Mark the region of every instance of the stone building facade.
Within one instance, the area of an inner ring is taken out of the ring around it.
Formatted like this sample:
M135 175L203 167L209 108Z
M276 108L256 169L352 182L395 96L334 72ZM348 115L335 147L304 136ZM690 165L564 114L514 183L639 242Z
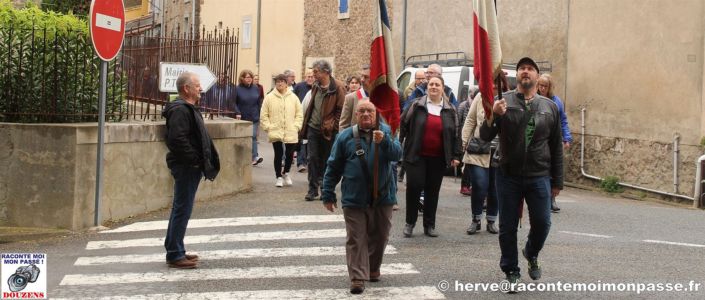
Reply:
M165 30L166 37L177 32L177 29L179 33L191 32L191 29L201 30L201 20L200 18L201 6L205 0L161 0L162 2L164 14L163 21L166 31Z
M347 76L351 75L360 70L362 65L369 64L370 54L370 47L373 37L373 23L375 15L376 0L367 0L349 1L349 18L338 19L338 1L328 0L306 0L304 14L303 63L306 67L310 67L312 62L320 58L329 59L334 69L334 77L341 80L345 80ZM388 11L392 20L394 15L393 6L393 1L387 1ZM390 20L392 28L396 25Z

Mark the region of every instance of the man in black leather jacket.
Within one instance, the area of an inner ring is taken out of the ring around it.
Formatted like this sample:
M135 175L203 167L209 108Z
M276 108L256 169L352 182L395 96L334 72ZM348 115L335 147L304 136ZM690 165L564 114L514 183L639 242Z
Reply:
M198 255L186 254L183 240L193 207L196 192L201 179L205 176L208 180L214 180L220 168L218 154L206 129L201 114L195 106L199 104L202 90L198 76L193 73L186 72L179 75L176 83L179 94L179 99L167 104L162 114L166 119L166 142L169 152L166 158L168 166L174 179L174 192L173 203L165 240L166 256L166 261L169 267L183 269L197 268Z
M485 121L480 130L481 138L490 142L498 133L500 137L500 150L499 170L496 176L497 195L500 213L499 238L501 253L500 267L512 284L520 279L520 269L518 265L517 232L521 200L525 200L528 208L531 226L526 244L521 253L528 260L529 276L536 281L541 277L541 270L537 260L538 255L548 235L551 223L550 217L551 195L556 196L563 187L562 136L558 108L552 101L537 94L537 83L540 71L538 65L530 58L526 57L521 59L517 65L518 89L503 94L503 99L496 100L493 106L493 120Z

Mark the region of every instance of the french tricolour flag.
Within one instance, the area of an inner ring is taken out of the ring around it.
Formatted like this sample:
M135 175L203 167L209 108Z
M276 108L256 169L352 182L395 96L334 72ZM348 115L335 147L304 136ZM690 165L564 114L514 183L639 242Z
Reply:
M499 37L499 33L494 0L473 0L473 18L474 40L474 77L477 79L482 98L483 107L488 118L491 116L491 112L494 100L493 87L493 80L502 72L501 67L502 54Z
M392 129L392 132L396 132L400 121L400 112L397 88L395 78L396 74L394 64L391 36L391 30L385 0L377 0L377 15L374 26L374 39L371 45L370 74L370 99L375 105L380 114L383 116Z

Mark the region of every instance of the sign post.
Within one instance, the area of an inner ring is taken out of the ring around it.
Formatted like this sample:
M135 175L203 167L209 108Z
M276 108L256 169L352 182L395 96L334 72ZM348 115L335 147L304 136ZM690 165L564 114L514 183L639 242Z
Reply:
M122 0L92 0L90 8L90 32L92 43L97 55L101 58L100 71L99 110L98 142L97 151L96 174L95 203L94 226L100 226L100 201L103 187L102 181L104 150L104 139L105 113L107 86L107 74L108 62L114 59L120 51L124 39L125 27L125 19L124 8Z

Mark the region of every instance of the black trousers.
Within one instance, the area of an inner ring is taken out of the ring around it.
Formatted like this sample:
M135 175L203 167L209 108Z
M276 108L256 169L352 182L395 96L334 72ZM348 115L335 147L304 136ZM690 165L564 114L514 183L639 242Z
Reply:
M295 150L297 143L289 143L285 144L281 142L273 142L274 156L273 163L276 177L282 177L282 157L285 151L285 160L283 173L289 173L291 166L293 162L293 154ZM284 145L284 144L286 149L284 152Z
M319 195L318 191L324 174L326 169L326 163L330 154L335 136L330 141L325 139L322 135L319 129L316 129L309 126L307 130L308 150L307 156L308 162L308 180L309 182L308 195Z
M421 156L419 160L413 163L404 162L407 174L406 211L406 224L415 224L418 217L419 198L422 191L424 192L423 223L424 228L430 227L435 229L435 218L438 202L440 189L446 168L446 164L443 157L429 157Z

